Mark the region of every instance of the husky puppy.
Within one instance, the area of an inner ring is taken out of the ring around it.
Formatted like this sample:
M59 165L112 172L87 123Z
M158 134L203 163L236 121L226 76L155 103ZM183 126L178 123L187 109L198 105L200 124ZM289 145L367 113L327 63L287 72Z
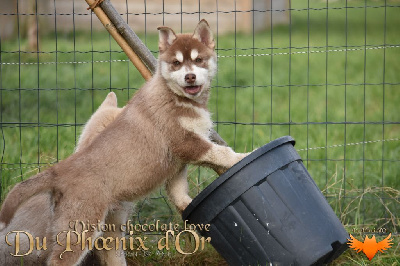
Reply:
M106 98L98 108L94 114L93 114L85 125L79 138L75 151L76 152L88 146L111 122L115 120L115 119L125 107L121 108L118 108L117 103L117 98L115 92L110 92L106 97Z
M210 139L212 123L207 107L211 81L217 69L214 38L206 20L201 20L192 34L176 35L173 30L167 27L159 27L159 61L157 70L152 79L138 90L121 113L88 145L52 167L16 185L10 192L4 202L0 214L0 221L2 229L9 224L20 205L33 196L46 191L50 191L54 202L54 214L50 224L52 237L65 244L65 235L57 235L63 231L68 230L71 221L78 220L95 224L99 221L104 222L108 212L114 209L122 201L131 201L141 198L165 182L168 195L178 210L183 211L192 200L189 196L186 175L187 164L203 165L215 167L229 168L247 155L234 152L231 148L212 143ZM71 245L72 252L65 252L66 247L53 242L47 265L78 265L88 252L87 248L82 250L80 245ZM96 239L101 233L95 230L86 233L86 238Z
M50 193L42 193L32 197L31 199L23 203L16 213L9 225L0 232L0 239L4 240L8 232L15 231L22 231L30 233L32 236L41 238L46 237L48 241L52 239L47 230L50 226L50 222L52 218L52 203ZM96 111L86 123L78 141L75 151L82 149L90 144L96 136L108 126L123 109L117 107L117 99L114 92L110 92L106 98ZM111 251L94 250L96 265L126 265L125 258L120 250L117 255ZM105 221L106 224L117 224L126 221L133 206L131 202L121 202L119 206L107 214ZM15 252L15 247L6 245L3 242L0 246L0 265L21 265L21 258L9 255ZM41 265L45 264L45 260L49 253L49 249L45 251L33 249L32 253L23 257L23 265ZM29 238L25 235L21 233L19 246L22 254L29 249ZM121 233L110 232L106 231L103 236L105 237L116 237L121 236ZM11 235L7 238L12 239L15 235Z

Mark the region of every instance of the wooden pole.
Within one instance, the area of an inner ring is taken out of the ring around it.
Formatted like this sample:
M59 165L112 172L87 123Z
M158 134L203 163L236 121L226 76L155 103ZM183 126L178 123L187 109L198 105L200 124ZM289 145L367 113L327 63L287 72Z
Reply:
M140 39L136 34L115 9L109 0L104 0L100 5L100 6L104 12L117 29L119 33L126 41L132 49L139 57L142 61L153 74L155 73L157 66L157 60L151 52L147 47Z
M107 30L119 45L126 54L130 60L138 70L145 79L145 80L149 80L152 76L152 74L139 57L132 49L123 37L120 35L115 27L108 17L101 8L97 6L93 8L93 11ZM85 0L89 6L95 5L96 1L94 0Z

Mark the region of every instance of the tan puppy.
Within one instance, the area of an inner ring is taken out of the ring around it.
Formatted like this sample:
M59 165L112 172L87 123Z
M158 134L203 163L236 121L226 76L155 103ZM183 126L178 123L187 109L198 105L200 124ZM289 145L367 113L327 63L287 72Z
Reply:
M76 152L88 146L109 124L115 120L115 119L121 112L125 107L121 108L117 108L117 98L114 92L110 92L106 98L96 111L91 117L85 125L79 138L75 151Z
M166 181L168 195L179 210L183 211L192 200L188 195L188 186L186 178L186 166L190 164L229 168L247 155L235 153L231 148L218 145L211 142L210 135L212 124L207 106L211 81L216 72L216 55L214 51L214 40L210 29L206 21L201 20L193 34L176 35L169 27L159 27L160 35L159 44L160 52L158 68L153 78L136 93L121 113L90 144L59 163L35 176L16 185L7 196L0 213L0 220L3 228L9 224L20 205L33 196L41 192L50 191L54 202L54 216L50 226L54 240L59 232L68 230L70 221L79 220L95 223L99 220L104 222L107 214L123 201L131 201L141 198ZM73 252L65 252L65 246L53 244L48 262L49 265L75 265L80 263L87 253L89 249L81 250L80 245L71 245ZM97 231L88 231L85 237L95 239L101 234ZM65 243L65 237L60 237L58 242Z
M52 237L47 229L50 227L52 218L52 206L51 195L48 193L42 193L32 197L30 200L23 203L8 226L4 230L0 232L0 238L4 241L8 232L15 231L22 231L30 233L34 237L46 238L51 241ZM85 125L75 150L78 151L89 145L97 135L107 127L124 108L117 108L117 99L114 92L110 92L102 103ZM126 265L125 258L121 251L116 252L93 249L96 256L96 264L105 265ZM105 221L108 224L117 224L126 221L133 206L131 202L121 202L120 206L107 214ZM0 246L0 265L21 265L21 258L9 255L15 253L15 246L6 245L3 241ZM34 248L32 253L22 258L24 265L41 265L45 264L45 260L48 255L49 251L38 251ZM20 253L23 254L29 250L29 238L24 234L20 234ZM105 232L103 237L112 237L121 236L121 233ZM13 242L16 234L10 234L7 238Z

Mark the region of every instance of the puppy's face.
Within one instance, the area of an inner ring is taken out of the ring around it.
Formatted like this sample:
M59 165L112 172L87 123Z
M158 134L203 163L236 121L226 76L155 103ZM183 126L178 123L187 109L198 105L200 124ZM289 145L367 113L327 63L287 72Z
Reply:
M217 66L216 59L216 55L214 51L214 42L211 31L206 21L202 20L198 25L193 35L187 34L177 35L169 28L165 27L159 28L160 32L160 41L159 41L161 74L166 80L168 85L175 94L192 99L198 98L203 92L209 88L212 79L216 72Z

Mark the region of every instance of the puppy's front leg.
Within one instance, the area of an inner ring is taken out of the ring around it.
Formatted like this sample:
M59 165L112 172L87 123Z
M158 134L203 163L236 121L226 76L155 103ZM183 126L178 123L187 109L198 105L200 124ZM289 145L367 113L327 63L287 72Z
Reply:
M186 167L182 170L181 170L179 174L173 177L167 181L166 186L166 190L168 195L170 199L179 211L182 212L189 204L192 200L190 196L188 195L189 187L188 189L187 174L187 167Z
M237 153L233 151L230 147L223 146L215 144L212 144L208 150L200 159L199 163L208 165L214 169L222 169L220 168L228 169L251 153Z

